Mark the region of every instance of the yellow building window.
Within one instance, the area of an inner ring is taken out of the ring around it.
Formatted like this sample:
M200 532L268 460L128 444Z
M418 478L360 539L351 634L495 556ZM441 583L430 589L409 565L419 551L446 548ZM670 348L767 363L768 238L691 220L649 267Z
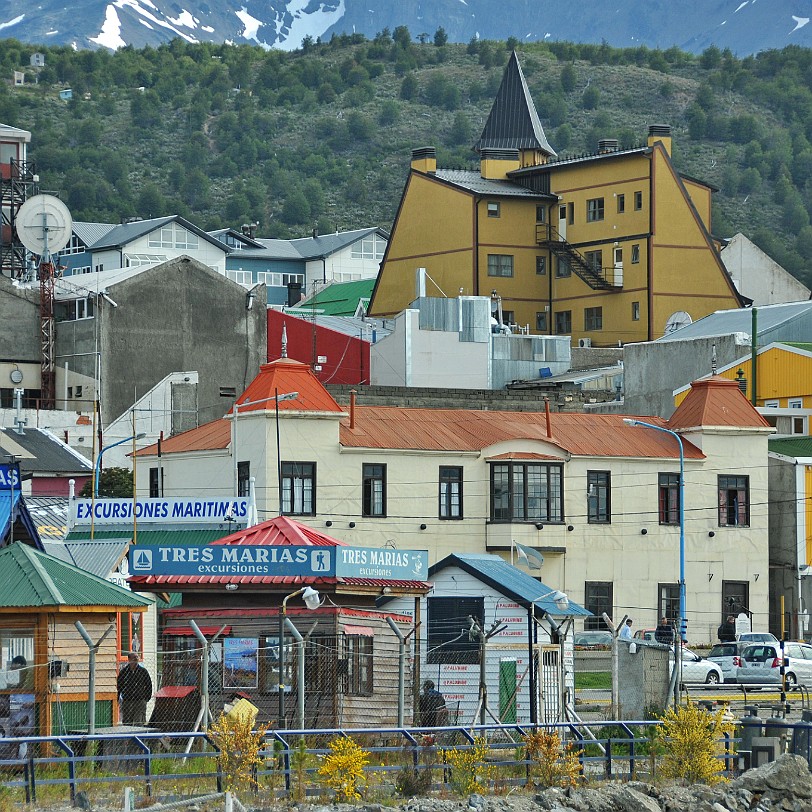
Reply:
M617 194L617 213L625 213L625 194Z
M633 244L631 248L631 263L636 264L640 262L640 244Z
M604 220L604 198L587 199L586 218L587 222L595 222Z
M643 195L642 191L636 191L634 194L634 210L641 210L643 206Z
M488 254L488 276L497 277L513 277L513 261L514 259L512 255Z
M487 211L488 217L495 218L500 218L500 203L491 201L487 203Z
M636 302L632 302L632 321L640 321L640 305L639 301L634 301Z
M584 327L585 331L600 330L602 329L602 307L584 308Z

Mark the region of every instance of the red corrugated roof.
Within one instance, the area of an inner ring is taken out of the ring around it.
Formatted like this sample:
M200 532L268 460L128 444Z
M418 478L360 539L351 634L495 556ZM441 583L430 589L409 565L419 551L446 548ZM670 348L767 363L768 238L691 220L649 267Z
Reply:
M221 418L202 425L163 440L161 444L161 453L179 453L189 451L212 450L226 449L230 446L231 430L230 421ZM154 456L157 452L158 447L156 443L138 450L134 456Z
M215 545L254 545L273 546L278 545L311 546L346 546L346 543L310 527L287 516L279 516L272 519L236 532L212 542Z
M551 455L529 452L508 452L501 454L487 457L485 461L510 460L549 460L561 462L564 459L560 456Z
M295 400L279 401L279 411L308 411L341 413L343 410L332 397L313 373L309 365L287 358L281 358L261 366L258 374L237 401L240 414L252 411L276 410L276 402L267 398L274 398L276 394L297 392L298 396Z
M716 376L692 382L690 391L668 421L668 427L674 430L700 426L761 427L769 427L769 423L756 410L741 391L736 381L719 376Z
M551 413L552 438L547 436L546 415L542 412L510 412L369 406L355 406L355 427L350 430L348 419L341 422L340 443L346 447L386 449L411 449L431 451L477 451L500 442L526 440L549 444L553 455L559 450L578 456L645 457L676 458L678 454L676 443L663 432L644 431L624 423L624 415L569 413ZM705 455L696 447L685 441L685 458L702 460ZM645 417L646 421L666 426L662 419Z

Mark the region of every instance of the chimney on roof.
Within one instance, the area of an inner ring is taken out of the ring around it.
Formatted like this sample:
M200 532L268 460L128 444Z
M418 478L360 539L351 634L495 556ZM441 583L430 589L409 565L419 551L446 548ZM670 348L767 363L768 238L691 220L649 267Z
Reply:
M598 153L606 153L618 151L619 147L619 143L618 139L606 138L598 140Z
M350 390L350 421L349 428L354 430L355 424L355 417L356 395L357 393L355 389Z
M748 382L745 376L743 368L738 368L736 375L736 381L742 394L747 395Z
M551 416L549 398L545 397L544 399L545 403L545 413L546 425L547 437L552 438Z
M483 148L480 151L480 173L482 178L487 179L503 180L507 178L507 174L520 168L520 154L518 149L505 149Z
M435 147L425 147L412 150L411 159L411 167L413 170L429 174L435 174L437 166Z
M647 143L649 147L653 147L655 143L662 142L663 146L668 154L671 155L672 143L671 129L670 125L651 125L649 127Z

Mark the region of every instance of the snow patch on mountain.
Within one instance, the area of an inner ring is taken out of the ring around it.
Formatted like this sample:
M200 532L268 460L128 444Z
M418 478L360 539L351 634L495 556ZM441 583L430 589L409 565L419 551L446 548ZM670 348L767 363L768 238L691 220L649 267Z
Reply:
M0 30L5 28L10 27L17 25L23 21L26 15L22 14L4 23L0 23Z
M105 20L100 32L96 37L90 37L89 40L98 45L114 50L126 46L126 42L121 36L121 23L116 9L114 5L107 5L105 13Z
M239 34L244 38L259 43L257 36L259 28L263 24L262 21L251 16L248 12L247 8L243 6L239 11L234 12L243 25L243 31ZM260 43L264 45L266 43Z
M792 14L792 19L797 23L790 33L793 33L806 25L810 22L810 18L806 18L798 17Z
M274 45L283 50L294 50L300 47L303 39L309 35L315 40L323 35L330 27L339 23L345 13L345 0L341 0L332 7L320 2L316 11L309 10L311 6L310 0L295 0L288 5L288 14L292 15L292 20L286 22L287 31L277 28L279 39Z

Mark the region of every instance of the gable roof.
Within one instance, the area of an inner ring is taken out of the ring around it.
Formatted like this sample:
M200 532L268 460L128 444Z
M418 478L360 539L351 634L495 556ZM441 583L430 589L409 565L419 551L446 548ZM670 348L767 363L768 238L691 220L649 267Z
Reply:
M429 568L429 579L433 578L439 571L449 567L458 567L506 596L528 608L533 604L544 614L559 616L589 617L593 615L590 611L571 601L566 609L560 609L553 600L553 593L557 591L553 589L494 554L470 554L456 553L446 557ZM547 598L538 600L542 595Z
M129 540L94 540L92 541L72 541L68 542L54 541L43 542L43 550L49 555L65 563L73 565L86 572L104 579L118 566L126 555L129 547Z
M122 248L134 240L143 236L169 223L175 222L225 253L229 250L223 243L184 218L178 215L173 215L149 220L140 220L115 226L89 247L90 250L96 251L115 248Z
M0 428L0 450L12 443L24 449L26 456L19 455L20 469L22 473L55 474L88 474L92 472L92 463L49 431L37 428L25 428L22 434L10 428Z
M765 418L759 414L741 391L737 382L720 376L694 381L691 385L691 390L672 415L667 424L673 430L684 429L701 426L710 427L726 427L771 428Z
M206 232L211 236L214 237L224 244L227 250L234 251L240 251L246 249L235 249L225 243L222 238L229 236L233 237L235 241L239 242L254 249L261 249L262 245L257 239L248 236L236 229L229 227Z
M328 256L339 251L372 234L376 234L385 240L389 240L389 233L378 227L368 227L368 228L303 238L297 238L289 241L303 259L313 259Z
M478 153L487 148L500 149L532 149L539 150L552 157L556 154L547 139L531 96L515 50L513 50L504 71L502 81L482 133L474 148Z
M73 606L78 607L101 606L115 608L145 609L152 603L151 599L137 595L97 576L19 543L0 550L0 608L19 607Z
M438 169L432 177L444 183L477 195L487 195L497 197L513 197L530 198L544 200L557 199L557 197L548 193L536 191L509 180L484 178L477 171L453 169Z
M101 240L104 236L117 227L116 224L104 223L74 221L72 225L73 234L87 247Z
M29 543L38 550L42 550L42 543L35 523L28 511L25 500L20 490L2 488L0 492L0 547L6 544L8 539L12 537L12 528L14 532L13 537L17 540Z
M364 298L370 299L375 282L375 278L339 283L333 283L320 290L304 302L298 304L296 308L289 308L284 312L306 317L314 310L318 310L324 315L354 317L356 312L359 301Z
M164 439L161 444L161 453L180 453L190 451L226 450L230 445L232 428L229 420L222 418L215 420ZM158 451L158 444L155 443L138 449L135 453L135 457L152 456Z

